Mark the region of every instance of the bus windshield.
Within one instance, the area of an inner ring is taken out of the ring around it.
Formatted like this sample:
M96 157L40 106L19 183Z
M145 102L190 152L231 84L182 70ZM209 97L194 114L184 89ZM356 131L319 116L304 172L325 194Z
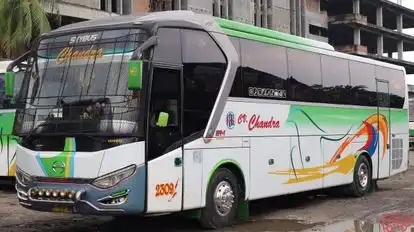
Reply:
M148 38L146 33L138 29L128 29L124 30L113 30L79 34L74 34L40 40L35 60L30 75L26 75L25 84L26 88L21 91L20 97L25 109L19 113L24 115L20 129L20 133L34 133L99 134L112 136L123 135L135 135L138 130L138 119L140 104L140 92L134 92L127 89L128 71L128 61L135 50Z

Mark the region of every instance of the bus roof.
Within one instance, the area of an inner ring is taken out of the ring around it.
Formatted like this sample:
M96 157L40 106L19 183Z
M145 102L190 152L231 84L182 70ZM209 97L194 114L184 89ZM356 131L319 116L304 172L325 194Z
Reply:
M190 11L160 11L162 12L143 13L135 15L113 16L66 25L47 33L41 36L50 35L51 36L63 33L78 33L82 30L86 31L92 28L115 28L118 26L132 26L147 23L154 24L155 22L159 26L174 26L199 29L203 29L207 31L221 33L238 37L250 39L266 43L271 43L293 48L310 51L342 58L386 67L406 72L404 67L372 59L335 51L333 47L327 43L322 42L280 32L230 20L218 18L205 14L201 14Z

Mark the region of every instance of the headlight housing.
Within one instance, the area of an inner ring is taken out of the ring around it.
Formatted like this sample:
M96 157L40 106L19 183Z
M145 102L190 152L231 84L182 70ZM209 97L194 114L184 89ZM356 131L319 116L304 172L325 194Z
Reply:
M24 186L26 186L33 181L32 177L28 174L23 171L19 168L16 168L16 170L15 177L17 182Z
M134 164L105 175L97 178L93 180L91 184L99 188L104 189L110 188L116 185L127 178L134 174L136 169L136 165Z

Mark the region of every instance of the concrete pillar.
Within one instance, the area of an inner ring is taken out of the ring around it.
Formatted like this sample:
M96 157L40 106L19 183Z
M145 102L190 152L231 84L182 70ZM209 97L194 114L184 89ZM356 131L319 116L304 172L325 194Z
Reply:
M229 0L224 0L223 3L224 15L222 15L222 17L228 19L229 17Z
M117 8L118 8L116 13L121 14L123 14L123 6L122 1L117 1Z
M377 38L377 55L383 56L384 51L383 48L384 44L383 46L383 35L379 35Z
M398 59L403 60L403 52L404 48L403 45L403 41L399 41L397 44L398 58Z
M106 0L105 2L106 4L106 8L104 9L108 12L112 12L112 0Z
M291 34L296 35L296 11L295 0L290 0L290 6L289 4L290 10L290 32Z
M128 15L132 13L132 0L123 0L122 6L123 12L124 15Z
M261 10L261 1L259 0L255 0L256 10L256 23L257 25L255 26L262 26L261 23L261 17L262 13Z
M378 26L382 27L383 25L383 8L382 6L378 6L377 8L376 15L376 20L377 26Z
M267 28L268 28L268 11L267 4L268 6L267 2L268 4L267 0L263 0L263 24L265 24L261 26Z
M296 0L296 5L295 3L296 11L296 34L297 36L301 36L301 27L302 19L301 15L302 17L301 8L301 0Z
M174 8L176 8L172 10L181 10L182 9L181 0L174 0Z
M402 33L403 27L403 15L401 14L400 13L397 17L397 28L398 32Z
M356 14L360 14L360 0L353 0L353 13Z
M361 37L360 39L361 35L361 31L360 28L355 28L354 31L354 45L361 45Z
M309 27L308 23L306 19L306 0L301 0L301 15L300 13L301 21L301 36L303 37L307 37L307 32L308 34Z
M221 17L220 6L221 3L220 2L222 1L218 0L213 0L214 2L214 7L213 12L214 12L213 14L218 17Z

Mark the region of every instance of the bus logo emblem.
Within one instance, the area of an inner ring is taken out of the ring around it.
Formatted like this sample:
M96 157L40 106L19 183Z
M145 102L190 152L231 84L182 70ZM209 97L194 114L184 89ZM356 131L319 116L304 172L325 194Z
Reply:
M59 173L59 174L63 174L63 173L65 170L65 163L62 161L55 161L55 163L54 161L52 165L52 169L55 173L59 172L57 171L60 170Z
M227 113L226 120L226 124L229 129L233 129L235 125L235 117L234 113L230 111L230 112Z

